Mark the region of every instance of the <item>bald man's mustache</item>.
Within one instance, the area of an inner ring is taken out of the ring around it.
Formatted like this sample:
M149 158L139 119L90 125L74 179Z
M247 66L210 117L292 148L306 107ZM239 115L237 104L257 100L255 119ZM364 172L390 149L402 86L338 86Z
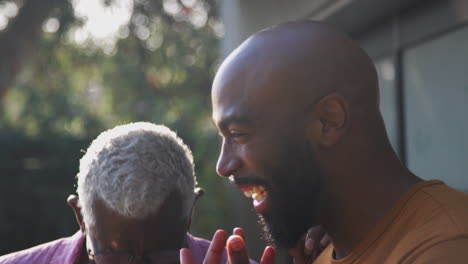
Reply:
M259 185L264 186L267 190L270 186L270 183L267 181L263 179L256 177L252 176L242 177L236 177L231 175L230 177L229 175L229 181L231 184L238 185Z

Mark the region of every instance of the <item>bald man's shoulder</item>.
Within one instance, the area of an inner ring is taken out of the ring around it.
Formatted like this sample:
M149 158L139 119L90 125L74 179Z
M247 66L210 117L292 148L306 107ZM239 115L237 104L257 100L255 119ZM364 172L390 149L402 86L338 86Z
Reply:
M439 181L433 181L439 183L424 188L424 197L428 200L423 200L412 208L414 212L420 216L415 223L411 225L413 229L408 234L401 242L398 249L406 254L401 254L399 263L468 263L468 194L462 192L451 188ZM421 209L422 213L418 213Z
M387 215L369 235L347 256L338 261L333 259L333 246L328 247L317 260L314 264L324 264L335 263L346 264L351 263L355 264L362 263L399 263L403 264L418 263L468 263L468 194L459 191L449 187L439 180L425 181L418 184L405 194Z

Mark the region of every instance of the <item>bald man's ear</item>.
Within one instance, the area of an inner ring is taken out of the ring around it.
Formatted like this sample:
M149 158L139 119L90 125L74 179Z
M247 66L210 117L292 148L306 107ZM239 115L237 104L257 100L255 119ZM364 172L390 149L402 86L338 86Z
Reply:
M349 107L345 99L340 94L332 94L324 97L315 105L312 117L313 119L311 123L309 134L317 146L323 148L330 148L337 144L344 136L348 127Z
M78 196L74 195L71 195L67 198L67 202L69 205L73 210L77 221L80 227L80 229L84 234L85 230L85 227L82 214L81 211L81 207L79 203L79 199Z

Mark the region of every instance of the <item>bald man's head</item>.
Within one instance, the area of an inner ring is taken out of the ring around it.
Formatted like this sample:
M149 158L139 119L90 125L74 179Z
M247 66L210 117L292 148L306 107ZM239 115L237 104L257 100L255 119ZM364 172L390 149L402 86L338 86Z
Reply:
M356 144L358 138L370 138L361 135L364 130L381 121L378 105L378 92L376 71L370 58L348 37L324 24L310 21L287 23L259 32L248 39L224 61L217 73L212 87L213 120L223 136L223 145L217 166L219 175L230 176L245 191L253 185L262 193L254 204L259 214L264 217L275 241L286 247L292 247L300 236L314 223L320 223L320 202L323 198L323 186L329 179L323 176L338 157L346 156L346 148ZM302 207L305 201L309 203L307 211ZM384 127L376 125L372 133Z
M231 85L245 96L253 96L260 95L264 101L258 102L267 107L273 104L289 108L292 104L296 107L304 107L324 96L333 93L338 93L346 99L352 106L377 111L378 107L378 93L376 72L372 62L365 52L360 48L348 37L325 24L309 21L302 21L283 24L261 31L248 39L227 58L220 68L215 78L212 92L214 108L217 106L217 99L224 93L223 88L231 89Z

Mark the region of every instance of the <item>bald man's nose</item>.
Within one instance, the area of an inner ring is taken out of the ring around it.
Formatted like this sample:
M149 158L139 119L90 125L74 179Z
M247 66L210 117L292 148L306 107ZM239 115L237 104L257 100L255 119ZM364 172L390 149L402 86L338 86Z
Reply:
M226 144L224 140L223 142L220 155L218 159L216 168L217 172L220 176L228 177L232 175L236 169L237 170L240 167L241 163L238 157L237 158L231 150L228 144Z

